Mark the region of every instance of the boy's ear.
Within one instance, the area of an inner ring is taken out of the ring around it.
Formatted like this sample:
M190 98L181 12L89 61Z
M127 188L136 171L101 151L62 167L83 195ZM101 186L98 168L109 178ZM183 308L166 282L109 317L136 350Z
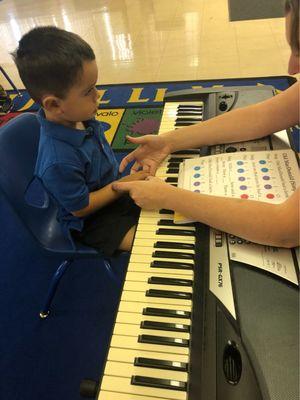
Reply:
M61 113L61 100L57 97L53 95L47 95L43 97L42 102L42 106L46 111L57 114L60 113Z

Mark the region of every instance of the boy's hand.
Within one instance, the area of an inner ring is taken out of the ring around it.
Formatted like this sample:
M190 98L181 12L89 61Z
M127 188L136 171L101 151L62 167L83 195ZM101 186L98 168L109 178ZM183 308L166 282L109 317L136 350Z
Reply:
M133 173L129 175L127 175L123 177L116 181L117 182L130 182L134 181L145 180L149 175L149 173L145 171L138 171L140 172Z

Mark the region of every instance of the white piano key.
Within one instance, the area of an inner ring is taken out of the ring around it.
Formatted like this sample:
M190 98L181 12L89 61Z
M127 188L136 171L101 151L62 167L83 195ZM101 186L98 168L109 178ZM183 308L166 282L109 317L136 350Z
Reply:
M196 240L195 236L174 235L169 235L153 232L148 231L140 230L137 229L135 233L135 239L140 239L145 240L143 239L150 240L149 239L153 241L153 243L158 242L174 242L178 243L179 242L190 243L195 244Z
M157 304L152 302L150 297L149 300L144 302L126 301L120 301L119 306L118 312L126 312L137 313L142 314L144 308L151 307L159 309L166 309L179 311L183 312L187 312L191 313L192 312L192 308L191 304L190 306L180 304L176 305L170 304L165 304L163 300L163 298L161 303ZM170 321L174 322L177 321L177 318L170 318ZM186 321L189 321L189 318L185 318ZM160 318L164 318L166 317L162 317ZM144 316L147 317L149 316Z
M104 372L105 375L116 376L127 377L131 378L131 376L136 375L140 375L150 377L165 379L172 379L187 382L188 378L187 372L170 370L144 367L136 366L132 363L128 363L112 361L107 361Z
M99 391L99 396L97 400L168 400L168 399L160 397L161 398L156 397L152 397L143 395L137 395L130 393L124 393L114 392L103 390Z
M161 220L167 220L174 221L174 217L173 214L159 214L158 210L157 212L153 212L152 214L144 216L145 215L141 215L138 222L139 224L141 223L145 223L156 224Z
M191 306L193 301L186 299L162 298L158 297L147 297L145 292L132 291L128 291L124 290L122 293L121 298L122 301L146 302L151 299L151 302L154 303L159 304L163 301L164 304L183 305Z
M117 335L112 335L111 342L111 347L119 348L124 349L128 349L137 350L137 354L139 354L139 351L145 351L149 352L149 357L151 356L151 352L155 352L175 354L189 355L189 348L187 347L174 346L157 344L142 343L138 342L138 337L131 336Z
M128 271L126 277L126 282L147 282L149 278L154 277L166 277L160 274L154 274L150 271L146 273L140 272L134 272ZM169 278L180 279L191 279L190 276L186 275L187 276L182 275L174 274Z
M151 239L144 239L138 238L136 237L134 242L133 251L134 247L143 248L150 248L159 249L154 247L155 243L160 241L161 242L160 240L154 241ZM163 240L163 242L170 242L181 243L180 241L173 239L171 241L169 237L168 240ZM180 250L182 249L178 249L178 251ZM173 249L176 250L176 248ZM185 251L185 250L186 249L182 250ZM190 250L193 251L195 250ZM194 240L195 242L195 239Z
M139 263L137 262L145 263L149 263L149 265L154 261L175 262L189 264L192 266L194 265L194 261L193 259L179 260L174 254L174 258L163 258L153 257L152 255L146 254L137 254L133 253L130 257L130 262L132 262Z
M172 173L168 173L165 171L160 171L155 174L155 176L163 180L168 177L173 178L178 178L178 174Z
M136 313L122 312L119 310L117 317L116 322L120 323L124 323L133 324L140 326L141 322L146 320L148 321L163 322L167 322L167 323L171 322L169 317L164 318L155 316L143 315L141 311L141 313ZM184 319L176 318L176 321L172 321L173 323L180 324L189 325L190 327L190 321L186 319Z
M133 363L136 356L137 357L152 358L154 359L170 361L188 363L188 355L155 352L143 351L138 351L130 349L124 349L111 347L107 356L107 360L113 361L126 362Z
M142 396L153 396L157 398L167 399L174 400L186 400L186 392L174 390L163 389L132 385L130 378L120 377L115 377L104 375L102 381L101 389L104 390L132 394L138 394Z
M146 290L153 289L161 290L176 291L181 292L192 293L192 287L188 286L163 285L151 284L147 282L136 282L128 281L127 278L124 284L123 289L124 290L133 291L137 291L146 292Z
M162 226L157 225L157 223L153 224L144 224L142 223L137 225L137 231L146 231L155 232L159 229L166 229L175 230L176 232L179 230L194 232L195 232L195 225L187 226L182 225L178 224L169 226L166 225ZM174 233L174 236L177 236L177 233ZM191 234L190 236L196 236ZM183 235L184 236L185 236L184 232Z
M137 229L135 236L136 239L142 239L142 240L146 239L150 239L154 241L161 241L180 242L185 242L195 244L195 236L174 235L158 234L155 232L141 230Z
M182 249L159 247L160 248L151 247L139 246L135 244L132 249L131 254L140 254L151 255L156 251L166 252L171 253L175 253L175 258L177 254L178 253L195 255L195 250L191 249ZM154 244L153 241L152 244Z
M150 330L141 328L139 325L130 324L122 323L116 323L114 327L113 335L120 335L138 337L138 335L150 335L168 337L184 339L190 340L190 334L186 332L180 332L157 330Z
M194 274L192 268L191 270L183 269L163 268L151 267L150 264L144 263L142 263L130 262L128 266L128 271L137 272L150 272L156 275L162 274L163 277L163 275L170 276L170 278L173 274L182 275L188 276L192 278Z

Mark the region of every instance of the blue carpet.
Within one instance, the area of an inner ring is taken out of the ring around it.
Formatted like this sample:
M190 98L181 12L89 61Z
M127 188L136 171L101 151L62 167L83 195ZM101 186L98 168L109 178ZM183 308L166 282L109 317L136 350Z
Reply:
M112 266L118 278L115 282L107 274L100 259L82 260L74 262L63 278L53 303L52 312L46 320L40 320L38 314L45 297L51 277L62 259L47 256L39 249L22 225L2 194L0 194L0 218L1 222L0 245L1 257L0 280L0 302L1 306L0 319L0 400L80 400L79 385L83 378L99 379L106 356L125 272L128 261L128 255L124 254L114 261Z

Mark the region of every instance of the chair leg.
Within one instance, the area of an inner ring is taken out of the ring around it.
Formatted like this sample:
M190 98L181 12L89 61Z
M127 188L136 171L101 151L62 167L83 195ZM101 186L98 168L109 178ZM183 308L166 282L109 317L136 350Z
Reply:
M121 282L119 278L115 272L114 272L111 264L111 260L108 258L103 258L103 262L106 270L109 276L115 281L117 281L117 283L119 283Z
M66 260L62 263L61 263L54 275L50 284L50 285L46 299L44 306L40 312L39 317L40 315L40 318L44 319L49 315L50 311L50 307L55 294L57 289L58 283L59 285L60 280L69 266L73 261L74 260Z
M22 94L21 93L17 88L6 72L3 68L3 67L0 66L0 70L4 76L16 92L18 96L18 97L22 97Z

